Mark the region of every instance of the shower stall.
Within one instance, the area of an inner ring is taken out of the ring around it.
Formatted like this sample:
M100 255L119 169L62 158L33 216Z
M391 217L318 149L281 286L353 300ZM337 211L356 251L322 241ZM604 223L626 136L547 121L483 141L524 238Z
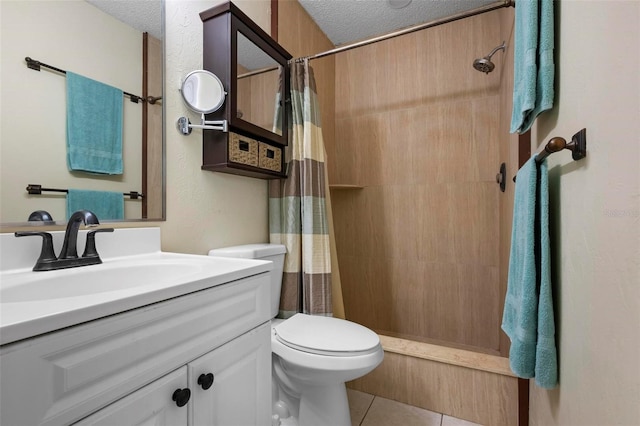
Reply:
M502 161L507 163L507 177L517 171L517 137L509 134L513 74L512 51L513 10L504 8L341 52L335 55L335 138L325 137L336 241L346 318L379 332L386 352L383 366L350 387L486 424L512 424L517 408L518 383L508 370L508 340L500 330L504 293L506 289L513 184L503 193L495 180ZM464 401L439 402L437 394L449 385L451 394L474 393ZM459 372L442 360L451 349L453 364L467 356L474 368ZM486 404L485 414L481 408L464 404ZM495 397L495 404L481 399ZM516 402L504 398L514 394ZM323 58L312 64L323 65Z
M501 145L508 144L509 133L501 119L511 113L502 109L503 99L511 89L504 84L507 55L491 58L504 44L482 59L472 60L509 38L509 28L503 28L500 10L365 46L336 55L336 136L333 146L327 146L337 245L346 317L367 326L384 335L454 347L496 355L504 354L500 340L501 304L502 294L500 269L506 265L501 256L501 198L505 197L496 183L496 175L502 162Z

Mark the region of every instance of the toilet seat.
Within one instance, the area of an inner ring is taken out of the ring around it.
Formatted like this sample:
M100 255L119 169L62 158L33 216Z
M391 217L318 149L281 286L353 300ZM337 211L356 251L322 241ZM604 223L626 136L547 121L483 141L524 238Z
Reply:
M346 357L364 355L380 351L380 341L377 334L365 327L349 321L331 317L314 316L303 314L297 314L280 323L274 327L275 338L282 344L299 351L313 354L337 357Z

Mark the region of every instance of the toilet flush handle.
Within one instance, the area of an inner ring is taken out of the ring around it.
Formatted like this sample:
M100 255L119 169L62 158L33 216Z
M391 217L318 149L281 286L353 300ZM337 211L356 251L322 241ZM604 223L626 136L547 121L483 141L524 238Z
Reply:
M214 381L214 376L211 372L206 374L201 374L198 378L197 383L205 390L209 389L212 385Z

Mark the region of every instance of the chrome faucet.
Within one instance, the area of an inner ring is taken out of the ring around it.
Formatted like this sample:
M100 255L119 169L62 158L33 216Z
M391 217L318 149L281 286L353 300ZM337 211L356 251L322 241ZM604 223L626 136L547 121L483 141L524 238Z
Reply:
M51 233L43 232L35 232L29 231L15 232L15 237L30 236L36 235L43 237L43 243L40 255L33 269L35 271L45 271L91 265L102 263L95 246L95 234L99 232L113 232L114 228L101 228L88 232L86 240L85 249L82 257L78 257L77 250L77 237L80 225L83 224L90 228L99 225L99 221L96 215L92 212L88 210L80 210L73 213L68 221L65 233L63 245L59 257L56 257L54 252Z

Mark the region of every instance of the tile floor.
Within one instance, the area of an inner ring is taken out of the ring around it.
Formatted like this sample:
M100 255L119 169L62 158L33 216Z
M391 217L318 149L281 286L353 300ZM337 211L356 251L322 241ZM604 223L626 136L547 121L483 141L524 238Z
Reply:
M405 404L399 402L368 394L363 392L347 389L348 396L351 415L352 426L461 426L481 426L481 425Z

